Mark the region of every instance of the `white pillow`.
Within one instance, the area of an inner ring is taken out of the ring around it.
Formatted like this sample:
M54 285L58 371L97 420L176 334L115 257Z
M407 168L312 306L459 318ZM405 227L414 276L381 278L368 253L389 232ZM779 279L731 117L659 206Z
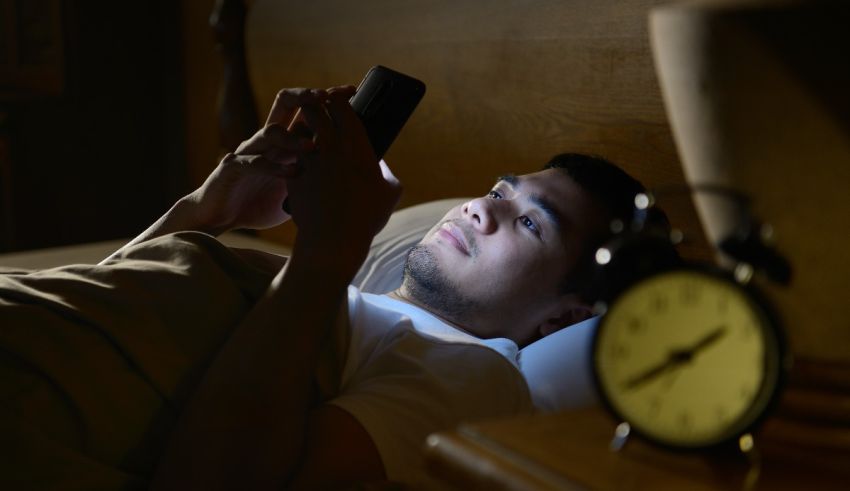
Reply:
M599 402L592 375L590 358L592 337L598 323L595 317L560 330L520 350L519 366L528 383L533 403L539 410L549 412L595 405ZM404 261L407 252L414 245L453 207L471 198L455 198L424 203L394 212L386 226L374 239L368 256L352 283L365 292L380 294L395 290L401 285Z
M454 198L429 202L402 209L393 213L385 226L374 238L367 258L352 282L356 286L363 292L381 294L396 290L401 285L405 257L410 248L417 244L432 227L453 207L471 199L469 198Z

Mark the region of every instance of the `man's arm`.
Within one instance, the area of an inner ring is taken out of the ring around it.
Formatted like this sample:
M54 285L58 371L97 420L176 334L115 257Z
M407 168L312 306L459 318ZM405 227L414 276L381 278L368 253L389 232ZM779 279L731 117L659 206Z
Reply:
M289 484L288 488L294 491L303 490L308 491L320 489L346 489L357 483L372 483L385 480L385 470L379 453L369 434L354 416L339 407L331 405L324 405L312 411L308 419L308 439L303 461L294 478Z
M185 197L179 200L162 216L148 228L119 249L102 260L101 264L105 263L120 255L123 251L132 246L163 235L185 230L194 230L210 233L202 225L196 222L193 216L191 203L187 202Z
M207 372L202 383L185 410L158 469L153 488L182 489L232 488L257 489L282 486L295 471L303 450L307 417L313 403L312 380L320 348L343 299L348 280L346 275L323 265L325 257L314 257L302 247L296 246L288 264L274 280L268 291L236 329Z
M286 127L300 105L313 101L320 92L304 89L289 89L278 92L265 126L231 153L226 155L218 166L198 189L177 201L168 211L146 230L101 262L109 261L130 246L170 233L186 230L200 231L216 236L227 231L239 228L263 229L278 225L289 219L289 215L282 210L281 206L287 194L286 178L294 177L298 171L295 161L305 152L313 148L313 141L286 131Z
M316 136L316 151L304 156L304 171L287 182L292 213L299 230L290 260L274 279L266 293L236 329L213 362L183 414L155 475L154 488L256 488L280 487L299 475L308 440L313 438L306 433L313 403L313 377L321 346L334 321L348 285L364 259L373 236L385 224L400 194L399 183L385 180L360 122L347 102L351 89L328 92L325 102L304 104L301 111ZM336 418L325 419L318 413L313 415L328 424L340 423ZM365 446L372 445L368 437L359 441Z

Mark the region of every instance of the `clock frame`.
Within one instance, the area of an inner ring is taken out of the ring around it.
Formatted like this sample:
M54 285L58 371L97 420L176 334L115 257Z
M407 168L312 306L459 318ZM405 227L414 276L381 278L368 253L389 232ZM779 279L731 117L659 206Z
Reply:
M593 342L592 371L602 399L609 410L620 420L628 423L635 434L661 446L679 449L705 449L722 446L753 430L776 404L788 367L787 353L783 331L768 302L754 287L740 282L729 272L708 266L683 264L677 267L643 277L630 284L608 303ZM735 387L724 385L731 380Z

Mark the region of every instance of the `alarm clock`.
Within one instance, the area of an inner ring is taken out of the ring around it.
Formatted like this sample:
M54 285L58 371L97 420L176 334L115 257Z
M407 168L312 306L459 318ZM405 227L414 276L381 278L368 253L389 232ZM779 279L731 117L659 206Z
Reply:
M609 285L601 295L604 301L603 313L593 341L592 369L602 400L617 419L628 424L631 432L653 443L678 449L706 449L727 444L752 431L776 403L789 364L782 329L767 300L749 282L753 269L742 263L735 273L714 266L687 262L679 258L667 227L643 218L597 252L601 282ZM649 204L649 200L639 199L637 203Z

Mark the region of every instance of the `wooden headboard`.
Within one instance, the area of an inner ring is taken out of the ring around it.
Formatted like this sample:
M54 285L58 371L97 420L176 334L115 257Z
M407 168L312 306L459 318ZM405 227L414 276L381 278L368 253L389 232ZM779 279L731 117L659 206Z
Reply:
M357 84L371 65L382 64L413 75L427 83L427 94L385 158L406 188L400 207L440 198L477 195L488 189L496 176L508 172L522 173L538 170L551 156L568 150L598 154L619 163L649 187L684 183L684 179L665 114L651 55L647 31L647 15L650 7L661 2L650 0L437 0L405 3L395 0L286 2L258 0L250 3L244 32L247 75L253 94L244 95L239 53L231 54L229 100L224 125L244 132L245 125L236 122L263 118L277 91L284 87L324 87L342 84ZM710 255L689 197L681 196L668 203L671 219L693 241L683 252L699 256ZM291 230L273 232L277 241L291 241ZM244 112L244 101L254 99L256 112ZM231 143L247 135L230 137ZM238 23L240 15L229 15Z

